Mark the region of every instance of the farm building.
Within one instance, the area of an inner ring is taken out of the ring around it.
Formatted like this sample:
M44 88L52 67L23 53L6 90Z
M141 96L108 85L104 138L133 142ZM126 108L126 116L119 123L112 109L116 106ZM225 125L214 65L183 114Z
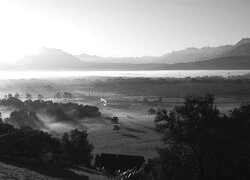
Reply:
M104 153L96 155L95 162L95 166L98 167L102 168L103 167L107 170L111 172L113 172L117 170L125 170L135 168L139 169L143 164L145 161L144 157L142 156L127 155L113 154L109 154Z

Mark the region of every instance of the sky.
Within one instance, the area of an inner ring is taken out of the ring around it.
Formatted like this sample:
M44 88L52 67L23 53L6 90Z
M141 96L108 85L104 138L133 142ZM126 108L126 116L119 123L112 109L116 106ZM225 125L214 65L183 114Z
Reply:
M244 37L250 37L250 0L0 0L0 61L12 61L25 55L35 53L42 47L55 48L61 49L72 54L80 54L84 53L106 57L143 56L160 56L163 54L191 47L218 46L228 44L234 44Z

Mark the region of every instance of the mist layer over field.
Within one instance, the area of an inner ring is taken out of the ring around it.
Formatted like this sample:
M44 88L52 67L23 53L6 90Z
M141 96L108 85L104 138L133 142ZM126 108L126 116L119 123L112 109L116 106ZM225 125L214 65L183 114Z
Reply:
M21 100L25 100L27 93L31 94L33 100L37 99L38 94L42 94L43 100L61 103L75 103L85 105L89 105L98 107L101 113L101 117L93 117L77 118L71 115L73 113L66 109L59 113L66 114L55 117L51 111L41 110L37 111L36 115L39 120L44 126L39 128L51 133L55 136L61 136L63 133L75 128L85 130L89 133L89 137L94 146L94 153L113 153L137 155L143 155L146 157L152 157L156 156L155 148L161 144L162 135L155 130L154 115L147 113L150 108L156 109L160 108L171 109L177 105L182 105L184 97L191 94L196 95L202 95L207 93L211 93L215 95L215 103L220 110L224 113L229 113L228 111L238 106L244 102L250 102L250 81L247 76L223 78L218 76L214 77L180 78L125 78L107 77L103 78L99 77L85 78L42 78L30 79L0 80L0 95L2 99L8 93L19 93ZM3 118L8 117L12 111L17 110L12 107L1 106L0 109ZM118 117L118 124L120 128L118 132L113 130L114 125L111 121L111 117ZM56 94L70 92L73 96L69 98L55 98ZM101 99L106 101L105 106Z
M38 79L55 78L75 78L98 77L119 77L142 78L168 78L166 77L175 78L195 77L210 76L220 76L224 77L233 76L239 76L243 75L248 74L250 73L250 70L158 70L156 71L1 71L0 74L0 79L32 79L34 78Z

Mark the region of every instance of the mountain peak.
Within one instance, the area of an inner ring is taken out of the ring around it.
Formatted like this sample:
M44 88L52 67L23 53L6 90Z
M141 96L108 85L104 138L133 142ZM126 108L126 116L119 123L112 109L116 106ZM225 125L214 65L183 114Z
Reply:
M31 69L62 69L60 70L67 69L79 69L79 67L83 67L83 62L77 58L70 54L60 49L52 48L47 48L43 47L38 54L31 55L23 57L23 58L18 61L17 60L17 65L22 68Z
M246 44L250 44L250 38L245 38L241 39L238 43L235 44L236 47Z
M44 47L40 49L40 54L69 54L69 53L57 48L50 48Z

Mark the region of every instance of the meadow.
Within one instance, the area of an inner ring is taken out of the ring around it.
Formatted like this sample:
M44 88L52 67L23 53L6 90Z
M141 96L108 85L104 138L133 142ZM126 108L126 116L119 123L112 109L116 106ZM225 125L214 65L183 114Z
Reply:
M202 95L206 93L211 93L215 95L215 104L223 113L227 113L234 108L239 107L241 103L246 103L250 101L250 80L239 78L226 79L221 77L186 78L182 79L172 78L162 78L158 79L144 78L98 78L95 77L86 79L81 78L75 79L59 79L55 78L45 79L30 79L8 80L1 80L0 91L2 98L9 93L16 93L20 94L20 99L25 101L27 92L32 95L31 99L37 99L38 94L42 94L44 100L49 100L60 103L76 103L86 105L92 105L98 107L101 113L101 117L88 117L77 119L77 123L53 123L49 116L47 117L38 113L38 117L49 127L48 131L55 134L55 136L60 136L71 129L76 128L87 130L91 142L94 146L94 153L108 153L138 155L142 155L147 158L151 158L157 156L156 147L162 147L161 139L163 135L155 130L154 115L147 113L150 108L158 109L159 108L172 109L174 106L183 104L183 97L190 95ZM1 106L0 110L4 119L16 108L11 107ZM58 92L62 94L66 92L72 93L73 97L69 98L56 98L55 96ZM114 126L110 119L113 117L118 117L118 125L121 129L117 131L113 130ZM108 103L105 105L99 100L103 97Z

